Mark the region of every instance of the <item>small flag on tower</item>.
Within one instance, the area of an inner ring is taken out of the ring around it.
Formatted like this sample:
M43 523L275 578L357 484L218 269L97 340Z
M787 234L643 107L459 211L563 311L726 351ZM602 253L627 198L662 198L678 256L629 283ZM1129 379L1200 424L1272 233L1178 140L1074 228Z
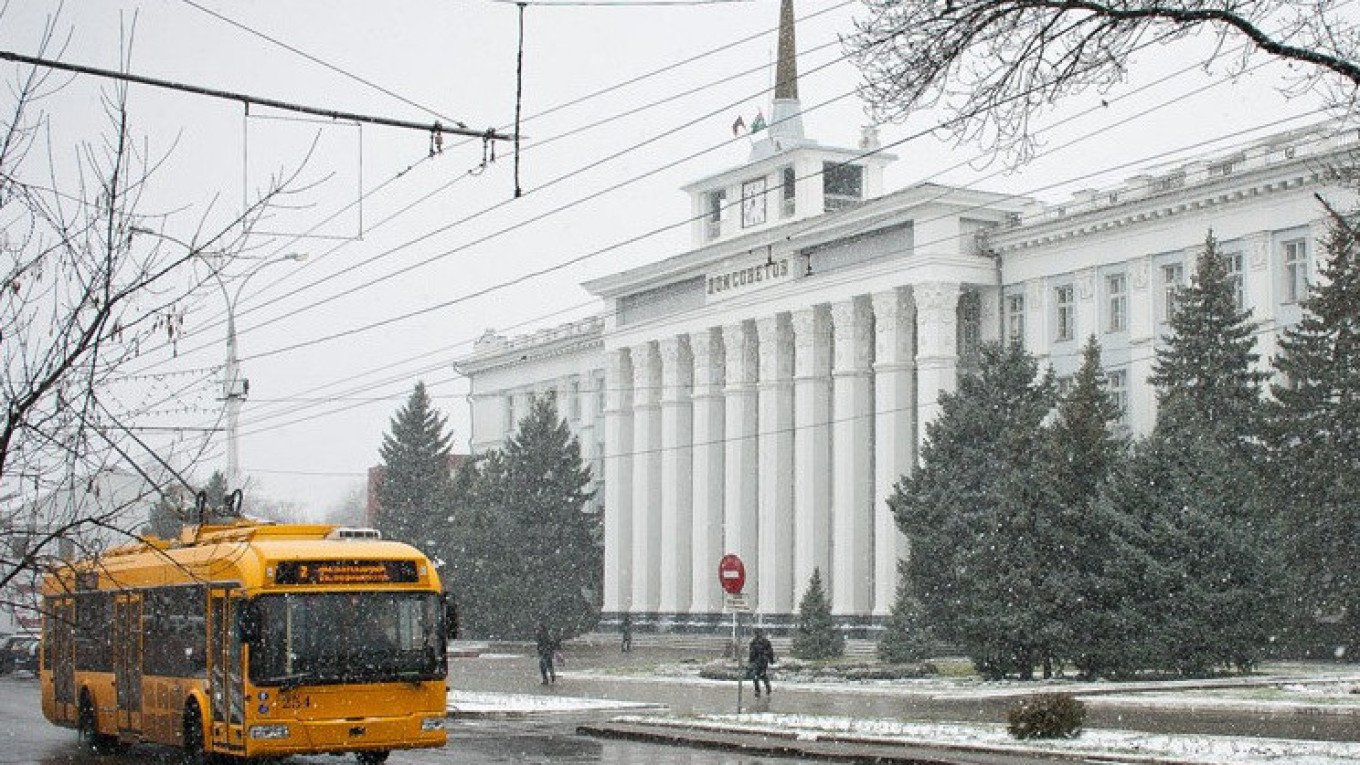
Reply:
M762 112L758 110L757 114L751 123L750 132L755 133L765 129L766 125L765 119Z
M739 115L734 122L732 126L732 132L734 137L738 136L743 131L747 128L743 117Z

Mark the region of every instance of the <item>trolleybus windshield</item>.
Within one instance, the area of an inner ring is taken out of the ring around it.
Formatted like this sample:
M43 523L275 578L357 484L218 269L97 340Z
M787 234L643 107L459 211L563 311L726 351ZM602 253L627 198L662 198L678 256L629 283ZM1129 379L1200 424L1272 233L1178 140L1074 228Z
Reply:
M296 593L257 596L252 610L258 622L251 644L250 679L257 685L290 686L331 683L409 681L441 678L446 674L441 601L437 593L371 592Z

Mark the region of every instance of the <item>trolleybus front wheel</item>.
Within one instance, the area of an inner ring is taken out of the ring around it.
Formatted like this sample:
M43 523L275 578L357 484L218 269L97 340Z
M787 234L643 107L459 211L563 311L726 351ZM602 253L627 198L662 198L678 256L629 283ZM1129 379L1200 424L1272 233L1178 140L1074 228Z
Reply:
M390 755L390 751L365 751L356 753L357 762L361 765L381 765L387 761Z

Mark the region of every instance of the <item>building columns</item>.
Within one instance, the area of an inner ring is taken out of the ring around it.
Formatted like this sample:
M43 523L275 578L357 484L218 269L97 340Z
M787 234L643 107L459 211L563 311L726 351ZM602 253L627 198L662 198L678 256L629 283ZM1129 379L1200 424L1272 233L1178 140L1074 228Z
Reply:
M800 597L815 569L821 571L825 582L830 575L831 442L831 318L827 305L794 311L791 318L795 344L794 417L794 495L793 526L794 548L792 572L796 598Z
M755 323L759 342L759 423L758 450L759 474L758 547L758 559L761 565L757 598L759 612L766 614L785 614L793 612L794 584L792 577L793 542L791 473L793 466L793 353L790 321L786 313L757 319Z
M870 359L872 352L872 319L867 298L855 298L831 305L834 337L834 422L832 427L834 460L832 511L832 571L830 575L833 613L840 615L867 615L870 607L872 572L873 531L872 442L873 409Z
M605 491L604 612L630 611L632 604L632 461L631 450L633 442L633 371L628 349L615 349L607 353L605 425L608 449L604 456Z
M756 340L754 328L750 322L727 324L722 328L726 367L725 412L724 542L725 552L734 553L742 558L747 572L747 592L759 592L760 563L758 559L757 538L758 531L757 508L758 469L757 460Z
M898 561L908 556L907 539L899 530L886 501L903 475L913 472L915 465L915 345L911 298L906 289L895 289L872 294L875 325L875 353L874 374L875 414L874 565L874 616L887 616L895 600Z
M631 353L634 369L632 512L633 522L632 573L633 609L645 613L655 613L659 604L661 531L660 524L661 460L660 447L661 425L660 392L661 388L660 363L655 343L647 342L633 347Z
M660 340L659 347L662 364L661 424L662 435L660 502L661 514L659 569L660 584L659 609L662 614L677 614L688 610L691 596L692 534L692 459L693 439L691 394L693 371L688 335L677 335Z
M939 413L939 394L955 392L957 386L958 342L957 310L961 286L956 283L924 283L913 286L913 294L916 308L917 346L917 438L924 437L925 428Z
M691 336L690 345L694 365L692 491L693 513L690 611L694 613L711 614L722 610L721 591L716 581L717 564L724 552L723 528L725 443L724 371L724 355L721 331L715 328L700 331Z

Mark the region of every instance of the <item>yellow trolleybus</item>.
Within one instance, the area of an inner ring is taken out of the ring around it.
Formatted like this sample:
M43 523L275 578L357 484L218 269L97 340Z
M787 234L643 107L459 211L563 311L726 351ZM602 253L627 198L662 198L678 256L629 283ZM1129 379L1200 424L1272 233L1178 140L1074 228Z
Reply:
M182 747L187 763L205 762L220 755L246 757L355 752L360 763L382 763L393 749L443 746L446 740L446 639L452 628L437 574L427 558L411 546L379 539L375 531L319 525L269 525L243 522L192 527L177 541L150 539L50 573L44 584L45 619L40 671L44 715L55 724L77 728L83 741L98 750L143 741Z

